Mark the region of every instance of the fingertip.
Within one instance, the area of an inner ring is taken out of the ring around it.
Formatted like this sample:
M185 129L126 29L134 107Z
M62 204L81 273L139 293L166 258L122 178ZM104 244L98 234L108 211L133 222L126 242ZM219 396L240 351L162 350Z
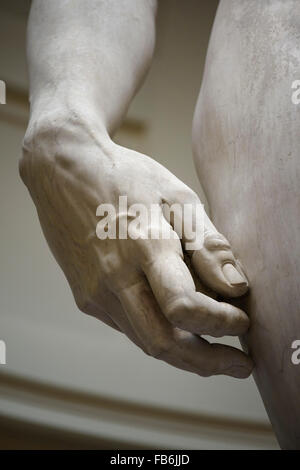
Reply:
M247 360L245 364L241 365L242 364L235 365L230 368L226 374L232 377L240 379L245 379L249 377L252 373L254 366L254 364L251 358L247 356L244 356Z
M224 356L223 370L219 370L221 374L230 376L236 378L243 379L248 378L251 374L254 367L254 363L251 357L239 349L233 348L228 348L227 346L226 351L223 347L223 358Z
M211 357L214 362L214 367L215 375L224 375L236 378L243 379L248 378L251 374L254 368L254 364L252 358L246 354L241 350L234 347L218 343L210 343Z
M192 264L200 279L216 292L226 297L239 297L246 294L249 288L249 283L240 262L235 258L230 245L224 236L218 233L214 233L206 236L203 248L193 253L192 260Z
M250 326L250 320L248 316L244 311L237 307L225 302L219 302L219 305L223 312L224 318L224 323L227 318L228 330L227 334L237 336L241 336L245 334L248 330Z

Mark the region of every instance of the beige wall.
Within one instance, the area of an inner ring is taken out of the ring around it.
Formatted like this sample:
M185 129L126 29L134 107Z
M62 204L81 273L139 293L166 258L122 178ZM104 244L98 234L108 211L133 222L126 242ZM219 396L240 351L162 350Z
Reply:
M0 366L0 413L7 419L23 423L98 438L100 447L103 439L140 446L207 448L267 448L276 447L263 406L252 379L240 381L223 377L205 379L177 370L144 355L124 337L77 310L63 275L54 261L42 236L33 205L18 176L17 165L27 114L20 97L13 94L7 105L0 105L1 181L0 218L1 222L0 319L0 338L7 342L7 366ZM125 145L142 151L154 157L201 194L201 189L194 171L191 152L191 126L193 111L200 84L209 33L217 1L162 0L158 17L157 47L153 65L145 84L132 104L127 122L116 138ZM15 1L0 4L0 79L6 80L8 88L27 91L24 45L27 2ZM73 392L78 390L82 395L71 398ZM70 390L70 396L56 390ZM40 384L48 384L48 389L40 389ZM116 400L112 402L103 401L103 397Z

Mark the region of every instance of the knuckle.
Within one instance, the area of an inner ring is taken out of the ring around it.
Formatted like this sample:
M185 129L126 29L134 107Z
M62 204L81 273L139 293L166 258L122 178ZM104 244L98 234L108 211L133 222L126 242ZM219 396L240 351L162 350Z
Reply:
M180 297L173 299L169 304L166 310L166 315L169 321L174 325L178 327L182 327L185 321L186 315L193 310L194 306L192 301L189 297L185 296L180 296Z
M231 246L227 239L221 234L219 232L213 233L209 232L205 237L205 239L204 244L206 249L210 251L219 251L223 250L229 252L231 251Z
M91 303L89 298L86 296L75 296L74 298L77 306L79 310L83 312L83 313L87 313L89 309Z
M194 204L195 203L199 203L199 198L196 192L193 190L188 186L182 183L178 189L177 190L177 196L179 196L180 200L183 201Z
M194 203L195 204L199 203L199 197L195 191L189 188L186 194L186 198L190 203Z
M91 313L91 311L95 309L95 305L99 303L100 299L96 292L89 287L86 287L83 292L80 292L74 293L74 299L78 309L84 313ZM101 301L100 304L102 303Z
M207 369L202 369L200 373L198 374L202 377L208 378L209 377L213 377L211 376L216 375L216 373L211 370Z
M224 336L227 331L227 321L224 316L221 312L215 311L205 310L202 316L202 328L203 334L213 334L213 336L218 338Z
M218 370L220 369L220 361L218 358L216 349L215 344L211 343L209 345L208 343L208 348L205 355L205 360L202 365L200 373L201 376L206 377L210 377L218 374Z
M162 339L156 339L152 341L147 345L146 349L146 353L150 356L157 359L163 359L169 354L173 347L172 341L161 338Z

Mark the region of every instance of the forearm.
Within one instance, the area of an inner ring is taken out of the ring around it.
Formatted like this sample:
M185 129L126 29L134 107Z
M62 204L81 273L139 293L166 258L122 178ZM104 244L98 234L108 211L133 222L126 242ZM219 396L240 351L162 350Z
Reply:
M33 0L28 27L28 60L30 84L31 117L30 121L32 125L44 116L62 113L66 113L95 124L102 126L110 135L117 128L125 113L149 66L153 51L155 38L155 24L156 0Z

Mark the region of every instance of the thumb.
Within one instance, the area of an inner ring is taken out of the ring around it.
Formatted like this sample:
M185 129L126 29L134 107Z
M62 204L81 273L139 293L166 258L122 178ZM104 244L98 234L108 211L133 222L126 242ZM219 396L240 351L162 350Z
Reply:
M248 281L240 263L235 257L232 251L231 246L227 239L221 234L216 229L206 214L204 240L203 247L192 254L192 265L197 274L205 284L216 292L227 297L237 297L245 294L248 289Z

